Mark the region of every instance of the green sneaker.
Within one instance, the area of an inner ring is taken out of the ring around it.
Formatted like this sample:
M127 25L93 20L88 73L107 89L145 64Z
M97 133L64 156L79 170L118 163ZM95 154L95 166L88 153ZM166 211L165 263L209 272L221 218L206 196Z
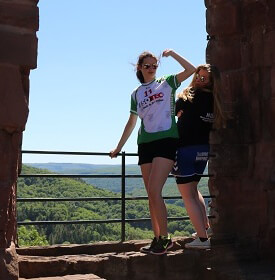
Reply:
M169 234L166 238L166 236L160 236L158 240L156 245L152 248L150 252L151 254L160 255L164 254L168 251L167 250L173 247L173 243L171 238Z
M145 246L141 248L140 247L140 252L145 253L150 253L152 249L157 243L157 241L158 241L156 237L154 237L151 243L146 246Z

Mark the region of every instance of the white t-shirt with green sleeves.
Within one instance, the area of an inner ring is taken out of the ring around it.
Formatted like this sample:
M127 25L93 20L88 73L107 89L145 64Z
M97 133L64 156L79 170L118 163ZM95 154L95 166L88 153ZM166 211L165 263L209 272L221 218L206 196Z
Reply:
M136 89L134 91L131 96L131 107L130 112L138 115L141 119L141 126L138 133L138 144L145 143L169 137L178 138L178 132L175 119L175 94L176 90L180 85L176 79L176 75L172 75L168 76L165 76L147 83L142 84Z

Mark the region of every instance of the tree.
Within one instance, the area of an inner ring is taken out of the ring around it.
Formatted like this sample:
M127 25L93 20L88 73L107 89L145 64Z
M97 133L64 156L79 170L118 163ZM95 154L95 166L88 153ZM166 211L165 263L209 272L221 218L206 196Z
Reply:
M47 240L45 235L43 235L39 234L35 227L33 225L31 226L26 226L28 227L23 226L19 226L18 229L18 238L19 246L42 246L49 245L49 243Z

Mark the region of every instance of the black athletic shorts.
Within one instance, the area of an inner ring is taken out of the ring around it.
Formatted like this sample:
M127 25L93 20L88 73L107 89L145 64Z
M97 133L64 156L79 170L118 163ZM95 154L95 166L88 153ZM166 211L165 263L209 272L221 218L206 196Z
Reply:
M166 138L158 140L147 143L143 143L138 145L138 154L139 158L138 165L141 165L147 163L152 163L153 159L156 157L160 157L169 159L174 161L175 159L177 149L178 145L178 139L176 138Z

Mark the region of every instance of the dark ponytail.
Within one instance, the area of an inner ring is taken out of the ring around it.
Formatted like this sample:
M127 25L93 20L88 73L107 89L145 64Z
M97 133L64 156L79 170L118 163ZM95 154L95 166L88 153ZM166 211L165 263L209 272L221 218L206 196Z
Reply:
M141 70L137 70L136 73L136 75L137 77L140 82L140 83L144 83L144 78L142 73Z

